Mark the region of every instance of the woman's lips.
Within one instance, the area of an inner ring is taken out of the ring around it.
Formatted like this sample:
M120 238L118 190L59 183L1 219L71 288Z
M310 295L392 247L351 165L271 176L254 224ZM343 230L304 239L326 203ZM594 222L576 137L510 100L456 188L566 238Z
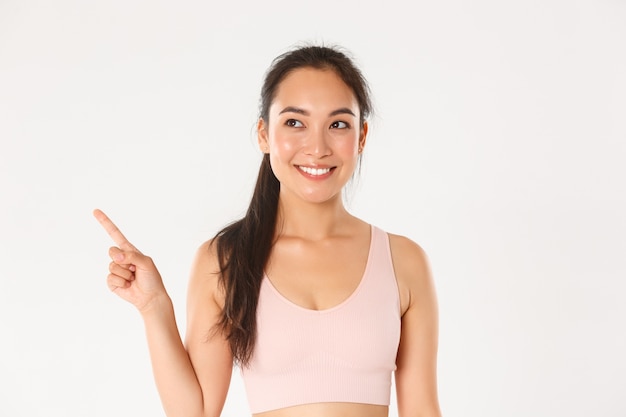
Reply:
M296 165L297 169L308 177L315 178L323 178L329 176L336 167L329 167L319 168L303 166Z

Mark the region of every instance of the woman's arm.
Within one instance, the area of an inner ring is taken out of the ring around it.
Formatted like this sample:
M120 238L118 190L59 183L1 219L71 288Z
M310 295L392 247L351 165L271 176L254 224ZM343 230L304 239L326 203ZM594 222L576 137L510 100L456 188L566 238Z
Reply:
M151 259L140 252L129 242L105 214L98 210L94 214L118 246L110 249L109 253L112 259L107 283L110 289L119 296L135 305L143 318L155 381L167 417L217 417L221 413L230 381L232 362L229 348L220 335L209 338L208 334L220 310L216 301L217 275L209 272L215 258L208 251L206 243L199 249L193 266L189 286L188 333L187 337L190 342L189 354L183 345L176 323L173 306L155 266ZM204 332L205 338L197 337Z
M218 294L218 276L215 254L209 248L209 244L205 243L198 250L193 264L188 289L187 312L186 349L181 341L169 299L160 307L142 313L146 329L153 370L159 393L167 416L215 417L220 416L227 394L231 377L233 360L228 343L219 332L214 334L211 330L218 319L222 303Z
M425 253L417 244L402 236L389 235L393 261L400 292L402 311L402 327L400 343L397 359L395 377L399 417L441 417L437 388L438 311L436 293Z
M188 289L187 312L187 326L185 342L190 359L202 390L203 407L205 416L219 416L222 410L228 390L232 373L233 359L230 347L222 333L213 331L214 326L218 321L224 302L224 294L219 283L219 268L215 246L206 241L198 250L192 271Z

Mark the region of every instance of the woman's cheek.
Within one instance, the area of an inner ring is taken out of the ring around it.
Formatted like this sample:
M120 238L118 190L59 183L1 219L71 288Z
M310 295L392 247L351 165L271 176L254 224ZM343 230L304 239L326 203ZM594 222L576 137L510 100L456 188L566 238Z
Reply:
M358 138L351 137L347 137L337 142L337 148L342 154L349 155L354 155L358 154Z

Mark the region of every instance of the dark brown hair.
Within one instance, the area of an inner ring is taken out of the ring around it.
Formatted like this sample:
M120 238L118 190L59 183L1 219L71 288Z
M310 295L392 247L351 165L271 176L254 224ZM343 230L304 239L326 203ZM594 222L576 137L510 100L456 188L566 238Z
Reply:
M225 292L225 304L216 328L224 334L228 340L235 362L241 366L247 366L253 353L256 336L256 311L263 274L275 239L280 183L272 171L269 160L269 155L265 154L262 160L255 187L248 210L243 218L228 225L216 234L217 253L220 269L220 282ZM278 87L288 74L297 69L305 67L333 70L353 92L359 105L361 127L372 110L369 88L366 81L351 59L337 47L307 45L294 49L275 58L265 76L265 80L261 91L259 117L269 124L269 109L275 97Z

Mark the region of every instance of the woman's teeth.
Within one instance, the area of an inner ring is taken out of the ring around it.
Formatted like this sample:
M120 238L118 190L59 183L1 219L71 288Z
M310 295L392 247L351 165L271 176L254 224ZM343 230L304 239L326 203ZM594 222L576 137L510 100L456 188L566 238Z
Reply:
M323 175L328 173L332 169L328 168L313 168L301 166L299 166L299 169L306 173L310 175L317 176Z

